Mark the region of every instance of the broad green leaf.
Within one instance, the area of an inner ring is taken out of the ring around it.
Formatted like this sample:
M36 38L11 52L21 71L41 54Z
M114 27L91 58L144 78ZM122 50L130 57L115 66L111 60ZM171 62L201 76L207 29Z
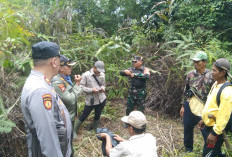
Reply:
M121 45L115 44L112 46L108 47L108 49L116 49L121 47Z

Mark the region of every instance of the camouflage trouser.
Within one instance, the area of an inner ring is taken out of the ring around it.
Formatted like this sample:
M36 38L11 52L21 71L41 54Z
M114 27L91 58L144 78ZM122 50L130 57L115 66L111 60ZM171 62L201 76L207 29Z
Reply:
M130 89L129 92L128 101L127 99L127 104L126 115L129 115L130 112L134 110L140 110L138 111L144 112L145 106L144 107L145 103L145 99L147 94L145 90L146 89Z

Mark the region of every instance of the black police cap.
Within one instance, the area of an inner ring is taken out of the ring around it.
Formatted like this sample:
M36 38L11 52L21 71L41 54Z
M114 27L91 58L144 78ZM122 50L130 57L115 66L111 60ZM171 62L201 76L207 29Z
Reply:
M76 64L76 62L74 62L65 56L64 55L60 55L60 65L62 66L69 65L67 66L72 66Z
M32 46L32 58L35 59L44 59L51 58L56 56L60 56L60 52L59 51L60 49L58 45L52 42L42 41L37 43Z

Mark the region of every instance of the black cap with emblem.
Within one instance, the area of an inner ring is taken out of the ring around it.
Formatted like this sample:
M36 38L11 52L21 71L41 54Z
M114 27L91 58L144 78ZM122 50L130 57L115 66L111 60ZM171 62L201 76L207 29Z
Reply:
M52 42L44 41L36 43L32 47L32 59L46 59L51 58L56 56L60 56L60 52L59 51L60 49L58 45Z
M65 56L64 55L60 55L60 65L62 66L69 65L67 66L72 66L76 64L76 62L74 62Z

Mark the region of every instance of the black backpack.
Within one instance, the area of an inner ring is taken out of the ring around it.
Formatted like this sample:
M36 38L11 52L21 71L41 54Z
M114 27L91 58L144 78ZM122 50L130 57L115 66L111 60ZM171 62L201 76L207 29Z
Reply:
M220 88L217 94L216 99L216 101L219 108L220 105L220 99L221 93L224 88L228 86L232 86L232 83L231 82L227 82L223 84ZM225 131L229 131L232 132L232 112L229 120L225 129Z

